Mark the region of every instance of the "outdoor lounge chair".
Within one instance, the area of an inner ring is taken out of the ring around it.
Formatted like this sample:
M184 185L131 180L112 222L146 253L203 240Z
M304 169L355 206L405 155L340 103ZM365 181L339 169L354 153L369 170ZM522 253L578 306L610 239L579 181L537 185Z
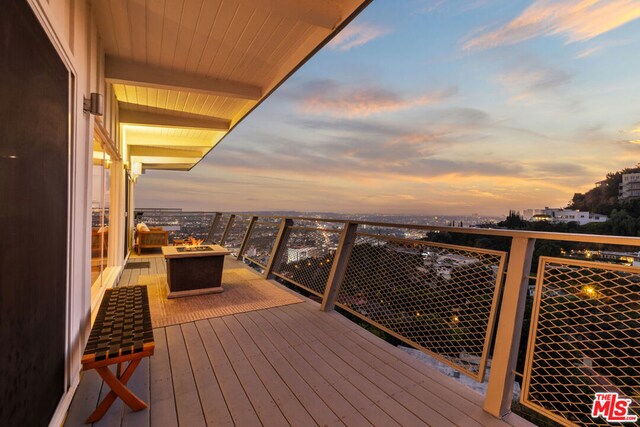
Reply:
M168 246L168 231L163 230L162 227L150 227L148 231L136 230L136 246L137 254L140 255L141 249L146 248L160 248L163 246Z

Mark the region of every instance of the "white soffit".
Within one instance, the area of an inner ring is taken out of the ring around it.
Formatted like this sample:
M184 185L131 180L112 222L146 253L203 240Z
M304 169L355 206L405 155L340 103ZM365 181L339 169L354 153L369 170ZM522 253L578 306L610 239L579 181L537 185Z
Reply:
M120 118L128 152L149 169L190 169L200 160L245 116L368 4L371 0L100 0L93 3L93 10L105 50L105 77L111 85L120 107ZM144 151L136 150L134 146L145 147Z

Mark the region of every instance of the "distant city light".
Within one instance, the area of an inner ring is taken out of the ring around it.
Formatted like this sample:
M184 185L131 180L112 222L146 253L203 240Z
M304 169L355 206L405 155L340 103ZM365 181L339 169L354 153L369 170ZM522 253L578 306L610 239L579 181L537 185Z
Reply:
M581 289L582 294L583 294L589 298L591 298L596 299L600 297L600 293L597 290L593 285L586 285Z

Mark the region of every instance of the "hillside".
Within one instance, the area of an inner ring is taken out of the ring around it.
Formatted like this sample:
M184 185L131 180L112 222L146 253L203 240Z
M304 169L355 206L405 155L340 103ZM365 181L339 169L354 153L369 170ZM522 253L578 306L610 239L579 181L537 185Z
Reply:
M636 201L620 203L618 200L618 193L623 174L640 172L640 164L633 168L628 168L615 172L607 174L606 179L602 181L599 185L584 193L575 193L571 201L566 208L570 209L574 209L607 215L611 215L614 210L626 209L630 214L640 214L638 210Z

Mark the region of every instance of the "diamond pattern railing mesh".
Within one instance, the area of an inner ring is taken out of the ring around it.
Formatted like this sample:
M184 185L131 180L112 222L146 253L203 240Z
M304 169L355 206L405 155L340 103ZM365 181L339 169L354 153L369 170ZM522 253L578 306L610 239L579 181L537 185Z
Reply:
M318 296L323 296L332 266L334 257L340 239L340 230L329 230L300 227L290 227L279 258L275 262L273 273L278 276Z
M194 237L197 239L206 239L210 226L215 214L211 212L187 212L179 211L175 212L169 211L146 211L136 211L136 218L135 223L143 222L150 227L161 227L168 232L169 242L172 242L177 239L185 239L189 237Z
M230 214L224 214L224 213L220 216L219 220L213 229L211 229L207 239L216 244L220 243L220 241L223 235L224 231L229 219Z
M258 265L264 268L268 265L270 255L278 233L280 224L279 222L261 221L256 221L251 231L243 256Z
M565 425L592 426L609 424L601 417L591 417L595 393L618 393L620 399L631 399L628 415L640 417L640 268L553 258L540 258L539 268L521 401L525 405Z
M358 233L338 296L337 304L401 340L419 348L458 370L480 381L483 379L504 265L505 253L458 246L442 245L421 241Z
M224 247L230 251L233 256L237 257L251 218L250 216L242 216L236 215L224 243Z

